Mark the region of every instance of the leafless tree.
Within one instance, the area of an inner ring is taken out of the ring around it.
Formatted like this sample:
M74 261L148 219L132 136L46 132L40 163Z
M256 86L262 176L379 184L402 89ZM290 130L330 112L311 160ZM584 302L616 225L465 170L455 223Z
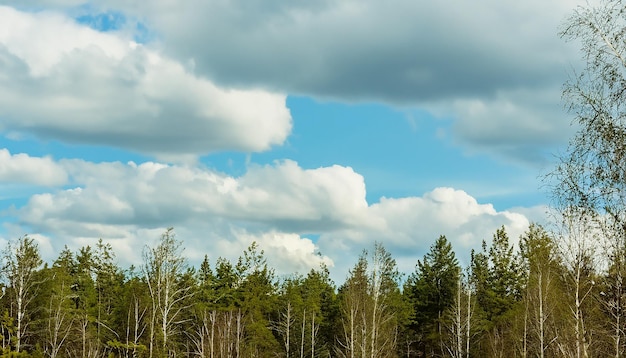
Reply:
M625 303L622 297L626 291L625 283L626 259L626 77L626 4L619 0L602 0L595 6L579 7L566 21L561 34L566 40L579 40L585 66L574 78L565 84L564 98L570 111L575 117L574 124L577 130L566 152L560 155L558 165L548 177L552 185L557 209L594 220L594 225L605 240L609 261L609 278L606 304L612 315L614 357L620 357L625 349ZM579 320L579 354L586 354ZM584 297L584 287L580 292Z

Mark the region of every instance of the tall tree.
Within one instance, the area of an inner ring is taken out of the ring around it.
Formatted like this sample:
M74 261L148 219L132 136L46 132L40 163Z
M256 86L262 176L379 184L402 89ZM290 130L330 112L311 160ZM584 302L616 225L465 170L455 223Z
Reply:
M432 356L444 354L444 333L445 329L444 312L452 306L455 300L460 272L460 268L454 252L450 243L443 234L437 239L423 259L418 261L415 272L410 275L404 287L404 291L407 296L412 307L412 322L410 326L412 331L416 333L419 344L418 350L427 355Z
M369 292L371 299L371 327L369 335L370 358L390 356L395 355L398 337L398 326L403 318L403 309L399 286L399 282L401 276L397 268L395 259L393 259L390 253L385 249L381 243L376 242L370 259L369 272Z
M489 252L489 256L490 266L488 280L491 291L488 295L487 305L486 309L491 320L497 320L511 310L516 302L520 301L522 294L522 273L520 269L520 263L518 258L515 254L513 246L504 227L500 227L493 236L493 240Z
M273 324L273 328L282 339L285 356L289 358L293 356L303 356L304 350L304 342L306 319L306 309L303 298L303 280L301 276L297 275L295 276L286 278L282 283L280 288L279 307L278 316L276 320Z
M447 330L447 339L445 343L445 355L457 358L469 357L471 350L473 337L478 333L474 323L475 319L476 303L471 277L471 269L459 276L454 299L452 306L447 309L444 316Z
M625 350L626 330L626 303L623 297L626 292L624 284L626 277L626 109L626 44L623 40L626 32L626 4L619 0L602 0L593 6L579 7L567 20L561 34L566 40L579 40L585 65L581 72L565 84L564 98L570 111L574 116L577 133L571 138L567 151L560 156L559 164L547 178L551 181L557 209L582 215L593 219L605 242L605 249L611 262L605 304L610 310L612 318L613 356L620 357Z
M80 248L76 256L76 277L73 289L75 292L73 299L75 303L76 313L76 319L80 334L80 356L84 358L98 356L101 352L102 346L97 335L98 330L96 326L98 305L96 286L96 258L91 245Z
M599 331L599 326L596 326L598 301L596 291L598 287L595 282L601 282L598 273L597 244L598 240L596 231L591 218L578 212L575 208L571 207L559 212L559 221L558 244L561 258L563 262L565 275L564 280L566 287L565 294L569 311L565 318L569 322L568 327L572 328L569 347L570 356L578 358L594 356L595 338L590 332Z
M492 328L491 322L488 318L488 310L490 299L492 295L490 283L490 271L488 251L486 242L482 240L482 250L478 252L474 250L471 251L468 282L474 297L474 335L478 338L472 346L472 352L482 352L486 351L486 345L484 337L485 333Z
M3 276L7 283L7 288L10 293L15 323L15 341L14 345L15 351L19 353L22 349L24 338L28 332L30 304L37 295L38 288L41 283L37 278L37 272L43 262L40 255L37 243L31 238L27 236L23 236L13 241L9 242L5 250L4 259Z
M122 295L122 288L124 281L124 273L117 265L115 261L115 253L110 244L105 243L100 239L96 244L94 252L94 267L96 302L95 318L97 339L99 344L103 345L110 341L119 340L121 332L117 332L114 326L116 319L123 320L125 315L115 311L119 308Z
M367 357L364 343L367 338L364 323L368 321L362 317L366 317L365 309L369 303L367 297L367 264L366 252L363 252L359 257L356 265L352 268L346 281L339 290L339 297L341 304L342 326L342 331L336 353L340 356L353 358L358 357Z
M181 241L176 240L173 228L169 228L163 233L157 246L152 248L148 247L144 248L144 263L142 267L142 271L150 293L151 301L151 315L149 331L150 336L149 343L149 356L174 356L178 353L171 341L172 337L176 332L176 324L180 319L187 305L186 299L191 295L190 286L181 285L181 279L187 268L187 261L182 255ZM157 348L157 342L160 343Z
M475 316L475 332L480 338L474 347L477 352L488 352L493 356L501 356L506 354L512 349L513 345L509 344L511 338L513 318L522 300L522 293L524 277L519 258L516 254L504 227L500 227L494 234L490 245L483 241L481 252L472 251L470 267L471 268L470 281L476 299Z
M399 323L402 319L404 314L404 309L399 287L400 274L397 270L396 263L387 250L379 243L375 243L373 253L369 254L365 250L360 257L356 265L351 271L347 281L340 289L340 299L342 310L342 325L343 329L337 353L345 357L395 357L398 339Z
M306 351L308 357L314 358L318 356L330 356L336 340L336 335L339 324L339 307L335 292L335 288L330 276L328 269L324 264L318 269L312 269L307 275L302 282L304 303L307 311L303 313L303 320L306 320L306 330L305 334L310 345Z
M562 277L564 272L562 268L556 245L552 237L539 225L532 224L520 239L520 249L525 269L527 270L526 291L526 300L528 300L529 313L528 315L531 337L523 337L532 343L525 353L538 357L552 356L561 352L559 348L566 348L559 339L560 326L557 330L557 323L563 316L559 309L564 308L561 304L563 295Z
M108 342L111 347L116 350L121 357L131 357L135 358L141 356L139 354L147 351L144 334L146 332L148 324L147 319L149 309L151 305L151 299L147 285L141 273L135 271L135 267L132 265L126 274L126 280L120 293L120 296L114 303L118 312L114 325L120 333L118 338Z
M74 293L73 287L76 271L76 262L73 254L66 246L61 252L59 256L54 262L51 268L45 268L45 288L42 287L41 293L38 302L40 307L44 307L43 312L40 316L42 321L39 328L44 332L41 340L45 354L52 358L59 356L63 356L63 352L68 352L72 349L68 347L73 338L72 335L74 327L74 318L75 312L73 299Z
M235 295L237 305L240 310L237 314L242 315L245 338L245 351L240 354L246 356L252 356L267 357L274 356L279 349L279 344L272 332L270 326L271 315L276 311L277 285L273 269L268 266L263 250L259 250L257 242L253 242L244 252L238 261L235 270L237 279Z

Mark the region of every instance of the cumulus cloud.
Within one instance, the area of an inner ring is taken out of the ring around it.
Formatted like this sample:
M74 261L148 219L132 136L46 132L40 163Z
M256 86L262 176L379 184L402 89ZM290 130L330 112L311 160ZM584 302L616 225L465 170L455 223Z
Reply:
M335 279L340 279L356 259L361 250L378 240L397 257L403 271L408 272L428 249L435 238L442 234L448 236L465 264L471 248L479 248L483 239L488 240L498 227L506 226L512 238L516 238L527 228L529 221L522 208L509 211L498 211L490 204L482 204L466 192L450 188L438 188L419 197L383 198L377 203L367 204L364 177L347 167L336 166L306 169L291 161L285 161L265 166L252 166L243 176L235 177L204 168L146 162L141 164L112 162L94 163L78 160L61 160L58 164L67 172L74 187L33 195L25 206L17 209L18 225L31 228L33 232L79 247L103 239L122 252L123 262L138 263L142 246L155 242L166 226L174 226L188 248L186 256L198 263L206 253L214 259L220 256L235 260L252 241L257 241L273 265L282 273L293 271L305 272L324 263L335 268Z
M358 223L366 208L364 178L350 168L338 166L314 169L302 169L294 161L279 162L272 166L254 167L241 177L236 178L217 172L195 167L171 165L148 162L138 165L134 163L123 164L118 162L96 164L79 160L65 160L61 163L71 175L76 187L52 193L43 193L32 196L27 204L21 211L22 220L28 224L48 228L67 221L88 231L100 228L93 223L124 225L136 224L157 226L166 223L175 225L191 219L215 215L233 220L268 223L293 231L319 230L324 227L328 230Z
M261 151L284 142L291 129L291 116L285 104L286 92L342 101L373 101L422 108L453 119L452 133L458 142L471 148L531 162L539 159L542 149L563 141L566 123L558 107L559 88L572 51L553 35L558 24L574 4L569 1L551 1L454 3L405 0L288 1L237 1L191 0L183 4L167 0L137 1L26 0L19 7L32 11L51 6L65 8L90 4L67 12L121 11L120 19L140 19L157 41L139 45L126 32L100 32L77 23L68 15L51 12L24 12L0 5L0 132L26 133L67 142L108 145L154 155L160 159L192 162L199 155L220 150ZM440 188L416 197L386 198L368 205L364 178L350 167L336 166L308 169L288 160L268 165L252 165L239 178L198 166L148 163L93 162L33 157L0 150L0 182L62 187L38 193L15 210L16 222L7 224L11 233L32 232L48 253L66 243L75 248L103 239L112 245L124 263L139 263L143 246L153 244L168 226L174 226L190 259L198 261L206 254L234 259L254 240L265 250L271 265L284 272L305 271L322 263L331 264L340 280L361 250L379 241L392 252L403 271L409 272L439 234L447 235L466 264L468 252L504 224L513 240L524 231L531 217L539 217L537 208L517 208L502 212L459 189Z
M564 143L569 123L560 105L560 89L569 69L576 66L579 57L574 47L558 38L557 29L576 5L586 3L576 0L506 2L491 0L474 3L457 3L396 0L385 2L366 0L288 2L271 1L255 4L245 1L192 0L181 6L162 0L139 2L110 0L106 1L88 1L96 11L118 10L142 20L155 34L165 52L183 62L191 61L198 72L222 84L242 86L259 86L287 93L343 101L373 101L431 109L442 105L455 119L454 138L467 148L529 163L545 162L545 153Z
M384 198L378 203L371 205L369 212L370 217L362 227L348 228L321 235L318 244L322 252L358 252L363 249L371 249L372 243L376 241L381 242L395 257L402 272L412 272L416 263L428 250L438 236L445 235L452 244L457 256L463 264L468 264L470 249L480 249L482 240L489 241L498 228L505 226L513 242L528 228L529 220L524 215L514 211L498 211L490 204L480 204L470 195L463 191L450 188L437 188L421 197L393 198ZM337 272L347 272L348 268L354 264L354 259L344 260L333 257Z
M79 25L69 18L55 13L24 13L8 7L0 7L0 125L3 130L32 133L43 138L52 138L70 142L110 145L170 158L178 156L203 154L218 150L262 151L283 142L291 130L291 116L285 104L285 96L256 89L241 90L229 87L219 87L205 78L195 75L189 68L148 48L110 33L102 33Z
M316 269L323 265L330 267L334 266L333 260L328 256L320 253L319 249L311 239L292 233L285 233L273 231L265 232L258 234L252 234L238 229L235 233L236 241L227 243L237 249L237 254L240 255L249 246L251 242L256 242L264 253L270 267L274 268L278 274L291 274L296 273L305 274L312 269Z
M12 154L6 149L0 149L0 182L7 184L26 184L46 186L57 186L65 184L69 178L64 168L49 157L33 157L27 154L22 153L18 154Z

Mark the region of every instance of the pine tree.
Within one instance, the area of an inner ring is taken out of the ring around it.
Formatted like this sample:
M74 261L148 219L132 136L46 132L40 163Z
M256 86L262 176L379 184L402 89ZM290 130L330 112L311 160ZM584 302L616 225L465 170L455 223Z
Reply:
M481 278L486 280L479 284L484 285L477 294L485 319L483 325L486 329L482 346L483 351L488 351L493 355L500 356L513 353L514 345L510 344L513 339L513 319L521 307L524 278L519 257L515 254L513 246L510 242L504 227L500 227L493 236L493 240L486 256L478 257L482 259L487 256L489 263L487 276ZM480 275L484 275L484 262L481 262L480 271Z
M404 287L404 291L412 307L412 320L410 326L411 331L415 334L418 345L415 350L424 354L431 356L444 354L444 312L452 306L454 302L460 273L460 268L451 244L443 234L437 239L423 259L417 262L416 270L408 279Z
M276 307L277 289L274 271L267 264L263 251L258 249L257 243L253 242L239 259L235 268L237 279L235 295L237 305L240 310L239 314L243 315L243 330L245 337L245 343L243 355L248 356L271 357L279 350L279 345L270 328L270 318Z
M86 246L79 249L76 259L77 260L76 277L74 286L75 294L73 297L75 305L76 311L75 319L80 333L80 357L85 358L99 355L102 348L100 343L97 339L97 328L95 323L97 319L98 297L96 289L96 264L93 250L90 246Z
M333 351L340 320L339 313L339 304L336 296L334 284L330 278L330 274L327 267L322 264L318 270L312 269L307 275L302 282L304 303L307 311L303 316L307 327L305 333L307 342L307 349L304 355L313 358L320 356L329 356Z

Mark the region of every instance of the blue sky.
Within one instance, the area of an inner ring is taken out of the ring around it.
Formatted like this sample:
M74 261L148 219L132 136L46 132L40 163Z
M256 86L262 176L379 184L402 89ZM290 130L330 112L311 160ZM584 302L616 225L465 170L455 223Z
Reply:
M1 236L5 241L27 233L37 239L45 259L52 260L65 245L75 249L102 239L115 247L121 265L140 264L142 247L152 244L164 229L173 225L192 264L205 255L234 259L253 241L257 241L279 273L305 271L325 262L340 281L361 251L380 241L395 255L402 271L409 273L438 235L448 236L462 260L504 224L515 239L533 221L544 222L549 197L538 178L550 169L553 153L563 149L572 130L559 98L562 84L579 64L576 46L558 39L558 28L577 3L563 0L515 2L489 0L478 3L395 0L388 4L371 0L268 2L194 0L172 3L165 0L149 1L28 0L19 3L0 1L0 180Z

